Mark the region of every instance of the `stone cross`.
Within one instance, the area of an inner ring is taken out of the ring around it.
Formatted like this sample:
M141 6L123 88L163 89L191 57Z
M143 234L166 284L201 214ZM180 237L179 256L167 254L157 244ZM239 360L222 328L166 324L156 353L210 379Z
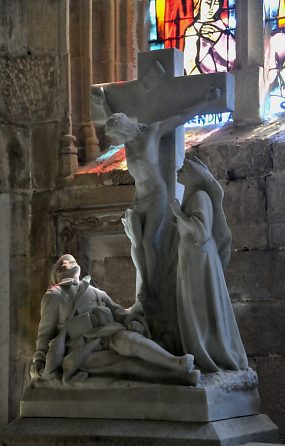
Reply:
M208 87L213 86L221 89L222 93L219 102L215 101L215 107L209 105L209 113L232 111L234 107L234 77L229 73L216 73L204 75L184 76L184 66L183 53L175 48L138 53L138 79L133 81L92 85L91 90L91 119L98 125L102 125L112 113L121 112L142 122L147 124L165 119L171 116L203 99ZM176 131L164 138L161 143L163 154L160 158L160 169L167 185L169 195L173 197L176 190L176 170L182 165L184 157L184 129L179 127Z

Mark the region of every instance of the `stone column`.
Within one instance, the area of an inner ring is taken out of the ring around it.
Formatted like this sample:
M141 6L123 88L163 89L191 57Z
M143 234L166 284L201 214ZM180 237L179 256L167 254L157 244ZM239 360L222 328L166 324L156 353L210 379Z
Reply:
M1 397L0 416L0 425L5 425L8 421L9 397L9 332L10 328L9 325L9 286L10 278L9 274L10 266L10 201L9 194L1 193L0 196L0 207L1 211L0 222L0 241L1 251L0 264L1 286L0 311L0 337L1 341L0 346L0 361L1 365L0 370L0 393Z
M122 80L131 80L136 78L137 68L137 52L146 51L148 47L148 10L149 4L148 0L93 0L92 38L93 46L93 84L108 82L114 82Z
M75 145L76 137L71 134L72 133L62 134L61 141L60 160L59 167L59 171L61 176L67 176L71 175L77 171L78 167L78 151Z
M63 115L64 116L62 125L63 131L61 139L61 144L59 166L59 174L63 176L68 176L76 172L78 168L78 151L75 145L76 138L73 135L71 112L71 69L70 56L69 33L69 1L70 0L59 2L59 18L61 21L61 26L59 30L59 52L61 60L61 74L63 94L65 98L65 109Z
M250 1L246 0L238 0L236 5L237 11L237 28L236 37L237 53L236 64L234 72L236 81L236 103L234 116L235 122L239 125L251 124L260 122L264 116L266 100L264 92L265 91L264 78L264 29L263 6L263 0Z
M91 122L90 109L90 90L92 75L92 42L91 38L92 34L92 0L70 0L70 37L71 59L72 112L72 119L75 133L79 145L85 148L85 160L88 161L94 160L99 154L98 138L97 140L95 129Z

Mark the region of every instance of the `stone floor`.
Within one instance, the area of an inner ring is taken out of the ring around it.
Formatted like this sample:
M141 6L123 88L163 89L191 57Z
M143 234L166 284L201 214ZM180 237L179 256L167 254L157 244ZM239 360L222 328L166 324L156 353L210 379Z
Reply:
M253 442L279 442L278 430L268 417L264 415L235 418L209 423L169 422L162 421L83 419L48 418L19 418L15 420L0 432L0 445L5 446L92 446L96 445L105 446L236 446Z

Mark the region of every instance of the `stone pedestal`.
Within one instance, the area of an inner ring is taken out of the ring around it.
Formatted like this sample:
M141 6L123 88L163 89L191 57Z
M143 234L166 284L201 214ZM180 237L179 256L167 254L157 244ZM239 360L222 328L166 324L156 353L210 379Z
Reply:
M60 381L49 382L39 381L27 389L21 403L20 411L22 418L17 419L0 432L0 444L7 446L45 446L82 445L86 446L100 444L100 446L193 446L215 445L232 446L255 442L278 442L278 427L266 415L259 415L259 398L256 385L256 374L249 370L232 372L226 371L202 375L200 383L197 387L149 383L98 377L90 378L84 381L74 379L72 383L63 385Z
M257 388L239 389L241 388L228 389L224 387L206 387L200 388L158 384L150 384L127 381L117 381L108 385L102 380L101 385L96 384L95 388L75 388L65 389L43 388L28 388L20 404L20 416L25 417L49 417L117 419L181 421L188 422L209 422L231 418L259 414L259 399Z
M278 430L266 415L257 415L206 423L130 420L78 419L42 418L23 418L17 419L0 432L0 443L6 446L77 446L81 445L88 446L98 445L103 446L203 446L212 445L232 446L244 444L251 442L278 442Z
M37 381L27 389L20 404L20 416L26 417L99 418L103 419L154 420L193 422L210 422L232 418L259 414L260 409L256 375L250 368L246 370L232 371L220 371L216 373L202 374L201 379L197 387L180 385L142 382L108 377L90 377L83 381L75 378L68 384L64 384L60 381Z

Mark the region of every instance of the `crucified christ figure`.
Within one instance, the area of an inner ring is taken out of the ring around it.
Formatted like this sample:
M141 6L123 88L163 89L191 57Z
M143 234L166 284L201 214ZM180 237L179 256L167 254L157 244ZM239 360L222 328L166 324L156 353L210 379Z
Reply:
M132 208L127 210L124 222L126 232L132 243L131 253L137 272L137 283L136 296L138 301L144 300L148 296L155 294L154 285L157 263L157 249L159 234L168 204L166 185L160 171L159 152L161 138L189 120L199 113L204 113L212 102L220 97L222 91L211 86L202 100L185 109L178 114L161 121L154 122L149 125L132 121L124 113L115 113L107 119L105 128L106 134L117 144L125 144L127 162L129 171L135 180L135 195Z

